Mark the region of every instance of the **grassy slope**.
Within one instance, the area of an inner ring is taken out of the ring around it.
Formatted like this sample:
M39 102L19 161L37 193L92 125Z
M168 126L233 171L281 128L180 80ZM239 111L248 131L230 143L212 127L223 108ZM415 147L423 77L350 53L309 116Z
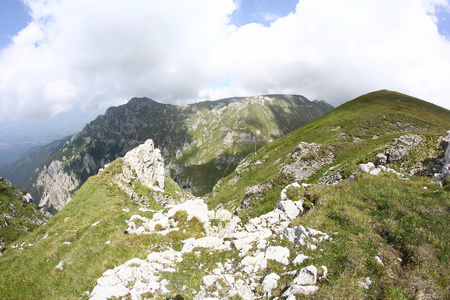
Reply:
M229 209L236 208L244 197L248 187L270 181L273 185L272 191L266 191L263 202L255 203L245 212L241 216L248 214L256 216L271 210L278 200L279 192L290 180L282 174L278 174L279 166L300 142L316 143L331 149L335 155L335 162L331 165L339 165L342 174L347 177L353 173L359 163L365 163L374 159L376 155L381 152L379 148L391 143L392 139L408 133L399 132L402 128L392 124L400 122L409 123L416 127L421 128L428 127L425 131L415 130L409 133L417 133L425 135L432 141L437 141L437 137L450 129L450 111L421 100L399 93L383 90L364 95L346 103L308 124L270 144L260 149L256 156L248 156L244 159L253 163L259 160L264 164L250 166L239 176L235 172L223 179L223 183L215 191L209 195L209 204L212 208L220 203ZM311 178L309 182L316 180L331 166L327 166L315 176ZM362 142L353 143L353 137L362 138ZM345 132L345 139L338 135ZM341 129L333 131L338 125ZM379 137L373 140L374 135Z
M22 202L22 198L24 193L7 184L5 179L0 177L0 215L2 219L0 222L0 238L3 238L7 246L11 244L18 239L37 228L39 226L34 224L34 221L42 221L46 218L38 211L38 207L34 205ZM6 215L6 219L2 218Z
M333 237L333 242L322 244L323 252L305 250L304 253L315 258L312 262L315 266L326 265L330 272L327 282L322 283L317 294L311 298L322 299L359 299L363 298L376 299L412 299L421 292L433 299L448 299L450 295L450 281L447 270L450 266L450 234L445 224L449 224L450 193L434 184L427 178L413 178L409 181L400 180L393 175L373 176L372 175L357 176L357 180L346 182L337 186L313 186L309 193L316 203L316 208L306 215L293 221L293 225L303 225L329 232L338 232ZM374 282L368 291L358 287L358 281L369 276ZM375 262L375 256L380 256L384 267Z
M156 235L150 236L146 235L140 236L123 234L126 227L126 221L134 214L138 213L151 218L152 212L143 213L138 210L139 206L133 202L121 191L115 187L110 185L111 178L120 168L120 159L108 166L108 172L102 172L98 175L89 178L69 204L57 214L51 218L47 224L34 231L24 238L27 244L32 243L32 247L26 247L22 250L14 249L9 249L0 256L0 299L76 299L82 296L86 290L92 290L97 280L105 270L134 257L146 258L149 249L157 249L163 243L167 245L172 244L169 238ZM60 261L64 261L64 271L60 271L54 268ZM129 208L130 212L124 212L122 208ZM97 226L91 226L94 222L99 222ZM110 239L111 245L104 245ZM72 242L64 246L63 242ZM174 184L168 184L174 189ZM174 194L173 190L168 194ZM158 207L155 203L154 208Z

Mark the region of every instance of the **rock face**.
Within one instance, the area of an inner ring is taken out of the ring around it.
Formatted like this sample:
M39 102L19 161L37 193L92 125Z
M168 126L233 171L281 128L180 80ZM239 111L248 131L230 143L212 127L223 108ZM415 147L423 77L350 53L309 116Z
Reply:
M123 160L125 164L123 167L123 171L125 178L130 179L135 178L135 173L137 178L142 184L154 189L161 191L164 191L164 162L159 149L155 149L153 141L149 138L145 143L130 151L125 155Z
M165 174L173 179L181 188L198 196L208 193L219 179L231 173L241 160L248 154L291 131L304 125L334 108L323 101L310 101L301 96L291 95L268 95L243 98L232 98L215 101L209 101L183 106L178 106L158 103L147 98L133 98L125 105L109 108L105 114L88 124L57 152L52 157L55 163L51 162L37 169L33 176L20 187L30 192L37 204L42 201L53 211L58 210L69 201L74 191L90 176L94 175L103 167L149 139L153 140L155 147L160 149L165 163ZM57 177L50 174L55 174L57 168ZM56 179L57 187L53 187Z
M42 191L40 200L38 205L54 212L59 210L63 207L70 201L71 197L80 184L78 178L68 167L68 165L66 161L53 160L48 167L44 167L42 171L38 175L37 179L33 186L35 190Z

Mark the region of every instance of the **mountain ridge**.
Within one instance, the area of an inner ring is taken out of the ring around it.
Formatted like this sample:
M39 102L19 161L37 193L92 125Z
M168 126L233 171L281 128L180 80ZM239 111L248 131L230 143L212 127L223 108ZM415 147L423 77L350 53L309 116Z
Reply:
M74 135L69 143L64 145L62 149L43 162L37 171L33 173L30 179L18 187L30 191L34 199L54 213L67 203L77 188L90 176L96 174L98 169L150 138L161 151L166 163L166 172L184 189L199 195L209 192L217 180L231 172L244 156L271 141L329 111L333 107L323 102L312 102L302 96L292 95L267 95L242 98L229 98L221 100L180 106L159 103L147 98L133 98L126 104L108 109L106 113L85 126L82 131ZM59 182L58 178L64 178L65 182ZM50 187L50 182L57 182Z

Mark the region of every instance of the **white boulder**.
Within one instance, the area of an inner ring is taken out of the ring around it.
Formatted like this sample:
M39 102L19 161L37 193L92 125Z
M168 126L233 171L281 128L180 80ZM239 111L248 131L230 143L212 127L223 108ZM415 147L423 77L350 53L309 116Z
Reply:
M289 249L281 246L272 246L268 247L265 253L265 258L267 259L271 259L286 265L289 263L289 253L290 255Z

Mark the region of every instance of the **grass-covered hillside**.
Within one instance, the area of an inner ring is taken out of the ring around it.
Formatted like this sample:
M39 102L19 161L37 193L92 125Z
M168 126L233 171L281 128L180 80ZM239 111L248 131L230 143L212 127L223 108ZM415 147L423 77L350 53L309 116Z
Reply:
M432 175L438 158L444 158L444 151L439 144L439 140L450 128L450 111L419 99L392 91L383 90L364 95L346 103L301 128L258 150L257 154L247 156L232 174L221 180L209 197L208 203L211 207L222 206L232 210L239 210L241 216L254 216L271 210L278 200L279 193L287 183L300 179L291 172L283 172L287 165L292 165L296 160L304 163L304 169L314 166L317 170L302 181L309 183L326 182L328 177L346 179L351 176L359 164L374 161L377 155L391 148L394 143L393 139L410 134L420 135L424 138L412 151L406 159L386 164L396 170L413 175ZM313 151L304 150L304 155L300 157L294 151L300 142L319 144L320 148ZM318 160L324 163L318 164Z
M39 211L38 207L30 203L31 201L30 195L25 192L22 192L13 187L9 181L0 177L0 215L1 219L0 224L0 248L3 252L4 247L10 247L19 238L34 230L47 221L49 214Z
M134 257L144 257L153 249L158 249L163 244L172 243L170 236L147 235L137 236L123 233L127 227L126 220L136 213L149 218L155 213L151 211L139 211L140 205L132 201L128 195L112 183L114 176L121 171L121 159L114 162L104 171L88 179L73 199L65 208L49 219L48 223L16 242L21 244L26 241L22 248L8 248L0 258L0 299L78 299L84 295L86 290L92 290L96 280L105 270ZM165 196L179 198L183 193L173 181L167 179ZM152 191L145 187L140 186L139 194L151 198ZM154 200L145 208L149 210L157 210L162 209ZM63 271L55 268L62 261Z
M77 299L84 298L105 299L114 294L123 299L262 299L285 298L292 295L298 299L450 299L450 250L448 226L450 222L450 178L439 181L430 175L442 168L444 153L441 140L450 128L450 111L396 92L380 91L363 96L347 103L294 132L261 148L244 159L235 171L220 181L206 200L210 211L180 189L172 179L166 178L164 193L152 191L133 179L124 185L147 199L145 206L135 202L115 183L122 170L122 159L117 159L97 175L89 178L76 193L72 200L43 226L16 240L22 247L6 249L0 257L0 299ZM171 199L171 203L188 199L200 205L175 212L169 207L160 207L161 199ZM359 164L378 160L380 173L354 173Z

